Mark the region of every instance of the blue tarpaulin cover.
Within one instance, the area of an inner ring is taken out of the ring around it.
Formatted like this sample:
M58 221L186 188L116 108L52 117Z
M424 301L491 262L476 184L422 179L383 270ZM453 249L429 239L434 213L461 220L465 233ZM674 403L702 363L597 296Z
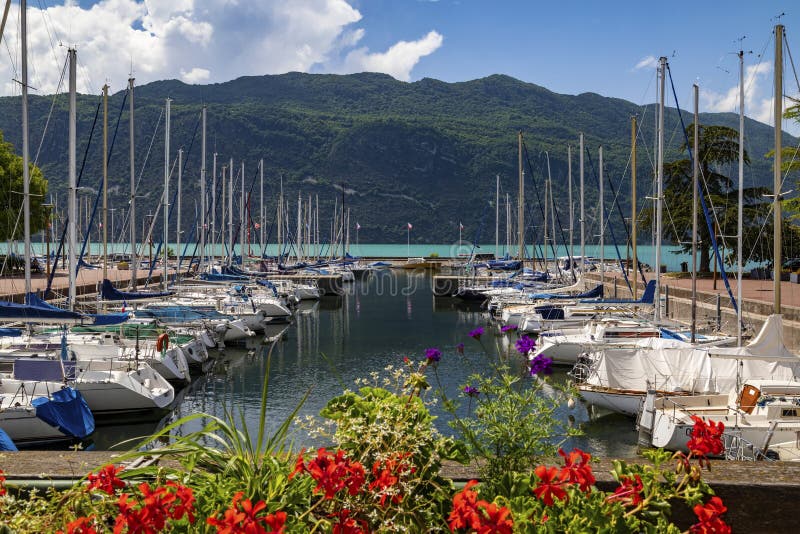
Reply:
M18 451L16 446L6 432L0 429L0 451Z
M40 397L33 400L32 404L36 409L36 416L48 424L57 428L66 435L82 439L93 433L95 428L95 422L91 411L80 393L69 387L65 388L53 393L50 398Z
M167 296L174 294L174 291L149 292L127 292L116 289L108 279L104 279L101 286L101 296L104 300L119 301L137 300Z

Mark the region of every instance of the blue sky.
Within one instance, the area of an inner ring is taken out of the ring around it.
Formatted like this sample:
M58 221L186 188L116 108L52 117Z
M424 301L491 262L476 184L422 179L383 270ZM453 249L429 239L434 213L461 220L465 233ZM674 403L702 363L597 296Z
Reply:
M137 84L174 77L190 83L216 83L244 75L272 74L290 71L345 73L367 70L382 71L407 82L429 77L451 82L465 81L500 72L563 93L593 92L642 104L653 101L655 76L650 59L668 55L682 107L690 107L691 84L700 83L704 111L738 111L736 98L738 37L746 36L743 47L755 53L747 55L747 114L769 123L772 77L773 27L782 12L790 50L800 58L800 7L789 1L708 2L679 0L661 5L647 2L605 1L544 2L515 0L144 0L44 0L30 5L33 85L44 93L56 91L65 51L59 43L75 44L81 64L79 90L96 93L105 81L115 90L122 90L132 65ZM5 36L12 54L0 48L0 86L5 94L15 93L16 24L9 24ZM786 94L799 94L791 69L786 74Z

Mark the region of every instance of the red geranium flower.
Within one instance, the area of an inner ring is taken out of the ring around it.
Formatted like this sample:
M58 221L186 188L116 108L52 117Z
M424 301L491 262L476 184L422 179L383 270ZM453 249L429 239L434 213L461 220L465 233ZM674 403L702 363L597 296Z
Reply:
M368 525L366 521L362 519L357 519L350 516L350 509L343 509L336 514L335 515L336 521L333 525L332 534L365 534L369 532Z
M1 469L0 471L0 496L4 495L6 494L6 490L5 485L6 478L3 473L4 473Z
M395 504L399 503L404 497L397 486L400 478L408 473L415 473L415 468L410 466L402 460L411 455L408 453L396 453L394 456L383 461L377 461L373 464L372 473L375 478L369 485L369 490L376 490L380 497L380 506L384 506L388 498L391 497L391 502Z
M209 525L217 527L217 534L283 534L286 517L285 511L258 517L258 513L266 509L266 504L263 500L253 505L249 499L243 499L243 492L239 491L234 495L231 507L226 510L221 520L211 516L206 521ZM271 528L268 532L263 526L262 522Z
M729 534L732 529L719 517L728 510L718 496L713 496L706 505L698 504L693 509L700 522L691 527L690 532L698 534Z
M499 507L494 503L489 503L483 500L478 502L483 515L480 527L477 530L478 534L491 534L495 533L504 534L512 534L513 530L513 521L509 518L510 510L505 507Z
M97 531L94 527L94 515L87 517L80 517L67 524L66 528L67 528L66 532L59 530L56 534L97 534Z
M619 501L625 505L636 506L643 501L641 493L643 489L643 484L639 475L638 474L632 479L626 476L622 476L620 479L620 486L615 490L614 494L606 498L607 502Z
M695 424L692 429L691 437L687 443L687 447L693 455L700 457L704 457L709 454L714 455L720 455L724 450L724 445L722 440L722 436L724 431L724 423L720 422L707 422L697 416L693 415L691 417Z
M579 488L582 492L590 492L592 487L596 481L589 463L592 456L576 448L568 455L561 449L557 452L564 458L565 466L561 471L560 477L572 484L578 484Z
M554 497L559 500L568 500L567 492L561 487L563 483L563 476L556 467L548 467L541 465L536 468L534 472L540 481L536 488L534 488L533 493L544 502L546 506L551 506L554 502Z
M301 466L301 459L298 460L295 472L304 471L311 475L318 482L315 492L324 491L325 499L333 499L336 493L346 487L350 495L357 495L365 481L365 475L363 467L359 462L353 462L346 458L344 450L338 450L335 455L329 452L324 448L319 448L316 458Z
M91 490L98 489L105 492L110 495L114 494L117 488L123 488L126 484L116 475L124 469L110 464L100 469L97 473L90 473L88 476L88 485L87 490Z
M455 531L462 528L466 528L472 530L477 530L480 526L481 522L481 518L477 508L477 492L470 489L476 485L478 481L472 480L467 483L462 491L455 494L453 498L453 508L449 516L448 520L451 531Z

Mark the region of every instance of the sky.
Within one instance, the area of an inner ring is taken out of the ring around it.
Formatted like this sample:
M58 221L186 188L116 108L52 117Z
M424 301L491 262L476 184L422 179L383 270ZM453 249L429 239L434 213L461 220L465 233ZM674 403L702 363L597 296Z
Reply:
M450 82L465 81L500 73L565 94L591 92L644 104L655 101L655 64L659 56L667 56L681 107L692 110L692 83L700 84L700 111L738 112L738 50L745 50L746 115L772 125L774 25L785 24L788 50L800 60L800 5L795 1L674 1L662 3L622 1L451 0L30 0L28 12L30 60L29 83L34 94L52 94L58 90L68 45L76 47L79 61L78 91L97 94L106 82L114 92L124 89L131 72L139 85L161 79L178 79L191 84L219 83L247 75L277 74L293 71L324 73L383 72L408 83L427 77ZM14 0L0 51L0 94L19 94L19 0ZM791 97L799 94L797 78L787 57L784 92Z

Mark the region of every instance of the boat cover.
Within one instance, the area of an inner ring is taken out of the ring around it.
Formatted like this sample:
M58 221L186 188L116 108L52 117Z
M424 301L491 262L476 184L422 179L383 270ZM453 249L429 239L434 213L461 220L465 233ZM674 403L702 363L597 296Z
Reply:
M13 441L4 430L0 429L0 451L19 451Z
M250 281L248 276L235 275L229 274L207 273L202 273L199 278L202 280L214 282L227 282L246 281Z
M87 317L92 319L93 325L112 325L119 324L128 320L129 318L129 314L125 312L121 313L99 314L88 314ZM40 298L35 293L30 293L28 296L28 303L40 307L60 311L65 311Z
M22 330L18 328L0 328L0 337L16 337L22 335Z
M16 320L28 322L50 322L79 323L84 318L81 314L58 308L49 305L45 307L36 305L32 303L26 304L19 304L6 301L0 301L0 319L5 320Z
M537 293L529 295L529 299L580 299L601 298L603 295L603 284L599 284L592 289L576 295L556 293Z
M768 379L789 381L800 375L800 359L790 353L781 356L780 351L771 351L760 354L752 352L750 345L738 348L698 347L682 341L659 338L637 340L634 346L625 348L607 348L594 353L596 362L586 383L593 385L628 390L645 391L649 385L661 391L704 393L727 393L746 380ZM777 335L775 324L768 321L762 331ZM756 344L761 334L751 344ZM720 358L722 352L728 353ZM774 344L774 338L769 341Z
M40 397L33 400L32 404L36 409L36 414L38 418L57 428L66 435L81 439L85 438L94 432L95 426L94 418L87 404L79 392L69 387L66 387L51 394L49 399L45 397Z
M101 286L101 295L102 299L112 301L118 301L137 300L162 297L174 294L174 291L148 292L131 292L121 291L114 287L109 279L104 279Z

